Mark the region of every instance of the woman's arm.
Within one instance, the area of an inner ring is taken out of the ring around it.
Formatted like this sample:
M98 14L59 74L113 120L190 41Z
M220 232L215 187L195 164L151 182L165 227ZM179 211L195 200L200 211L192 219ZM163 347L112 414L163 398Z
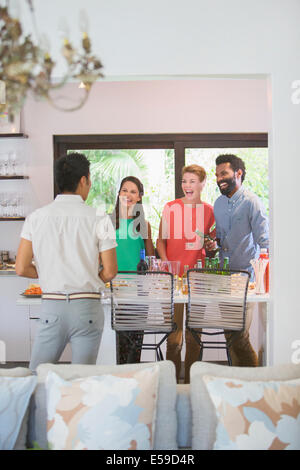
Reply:
M146 255L149 256L153 256L155 255L155 251L152 239L151 228L150 222L146 221L147 225L147 239L144 240Z
M163 238L162 233L162 219L160 222L159 233L156 245L157 250L160 257L162 261L168 261L167 254L166 255L167 244L167 240Z

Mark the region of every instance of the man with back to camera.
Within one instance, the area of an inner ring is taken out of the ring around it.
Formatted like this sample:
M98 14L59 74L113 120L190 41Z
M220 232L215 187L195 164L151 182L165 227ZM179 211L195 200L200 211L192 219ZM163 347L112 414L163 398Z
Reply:
M220 261L222 265L224 257L228 257L230 269L248 271L253 279L253 270L250 260L258 257L260 247L269 249L269 235L268 220L262 203L258 197L243 186L246 172L243 160L232 154L224 154L216 157L216 181L222 195L214 203L214 213L216 224L216 242L211 241L207 242L207 249L216 249L217 244L220 248ZM258 366L257 356L249 340L249 330L252 318L252 306L247 303L245 331L238 333L231 333L225 334L227 341L231 340L234 334L234 339L230 351L233 366Z
M88 159L81 153L71 153L56 160L54 170L56 183L60 193L53 202L35 211L26 218L22 231L16 262L16 274L30 278L38 278L43 294L40 327L35 339L29 367L33 370L41 363L53 363L58 361L67 343L70 342L72 350L72 363L94 364L96 361L104 324L104 315L100 300L104 284L115 277L117 270L115 233L110 218L106 215L97 215L95 209L85 204L91 185ZM101 259L102 268L99 273L99 259Z

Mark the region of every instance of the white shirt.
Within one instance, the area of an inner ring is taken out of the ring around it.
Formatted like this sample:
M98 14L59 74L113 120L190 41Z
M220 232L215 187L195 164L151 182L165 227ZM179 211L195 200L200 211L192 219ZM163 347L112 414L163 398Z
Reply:
M21 234L21 237L32 242L34 259L42 291L46 293L52 293L97 292L103 289L104 285L98 275L99 269L99 253L117 247L114 228L108 215L97 215L95 209L85 204L80 195L58 195L54 201L48 205L36 210L26 218Z

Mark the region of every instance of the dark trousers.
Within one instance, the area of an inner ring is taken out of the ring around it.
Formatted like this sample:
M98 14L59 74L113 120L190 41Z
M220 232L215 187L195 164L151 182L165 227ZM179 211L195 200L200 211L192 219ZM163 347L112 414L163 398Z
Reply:
M127 364L139 363L140 361L144 335L143 332L132 332L128 331L124 332L116 332L116 352L117 364Z
M246 313L246 321L245 330L241 332L225 333L226 341L230 344L229 349L233 366L252 367L258 366L258 360L257 355L250 342L249 335L249 329L251 325L252 318L253 304L247 304ZM174 315L174 320L177 326L176 330L170 334L167 340L167 350L166 359L174 362L176 369L176 376L179 383L181 363L181 352L183 340L184 304L175 304ZM185 332L186 350L185 361L185 374L184 383L190 383L190 367L195 361L199 360L200 350L200 346L195 339L190 331L186 329Z

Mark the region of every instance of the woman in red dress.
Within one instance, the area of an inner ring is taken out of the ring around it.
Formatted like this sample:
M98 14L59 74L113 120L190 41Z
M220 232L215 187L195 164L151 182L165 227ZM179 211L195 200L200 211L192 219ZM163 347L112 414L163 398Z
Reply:
M206 181L206 173L203 167L195 165L185 166L182 170L182 189L185 197L177 199L166 204L163 210L157 242L157 250L162 261L180 261L180 275L181 277L187 264L192 269L200 258L202 262L203 267L206 256L213 256L213 253L206 252L204 245L204 237L200 234L209 235L214 239L215 236L213 207L209 204L202 201L201 194L204 188ZM169 335L167 342L167 353L166 358L173 361L176 367L176 373L177 381L179 381L181 364L181 352L183 341L183 316L184 304L175 304L174 315L174 319L177 326L176 330ZM199 358L200 347L195 340L190 332L187 329L185 335L186 345L185 368L185 383L189 383L189 376L190 366Z

